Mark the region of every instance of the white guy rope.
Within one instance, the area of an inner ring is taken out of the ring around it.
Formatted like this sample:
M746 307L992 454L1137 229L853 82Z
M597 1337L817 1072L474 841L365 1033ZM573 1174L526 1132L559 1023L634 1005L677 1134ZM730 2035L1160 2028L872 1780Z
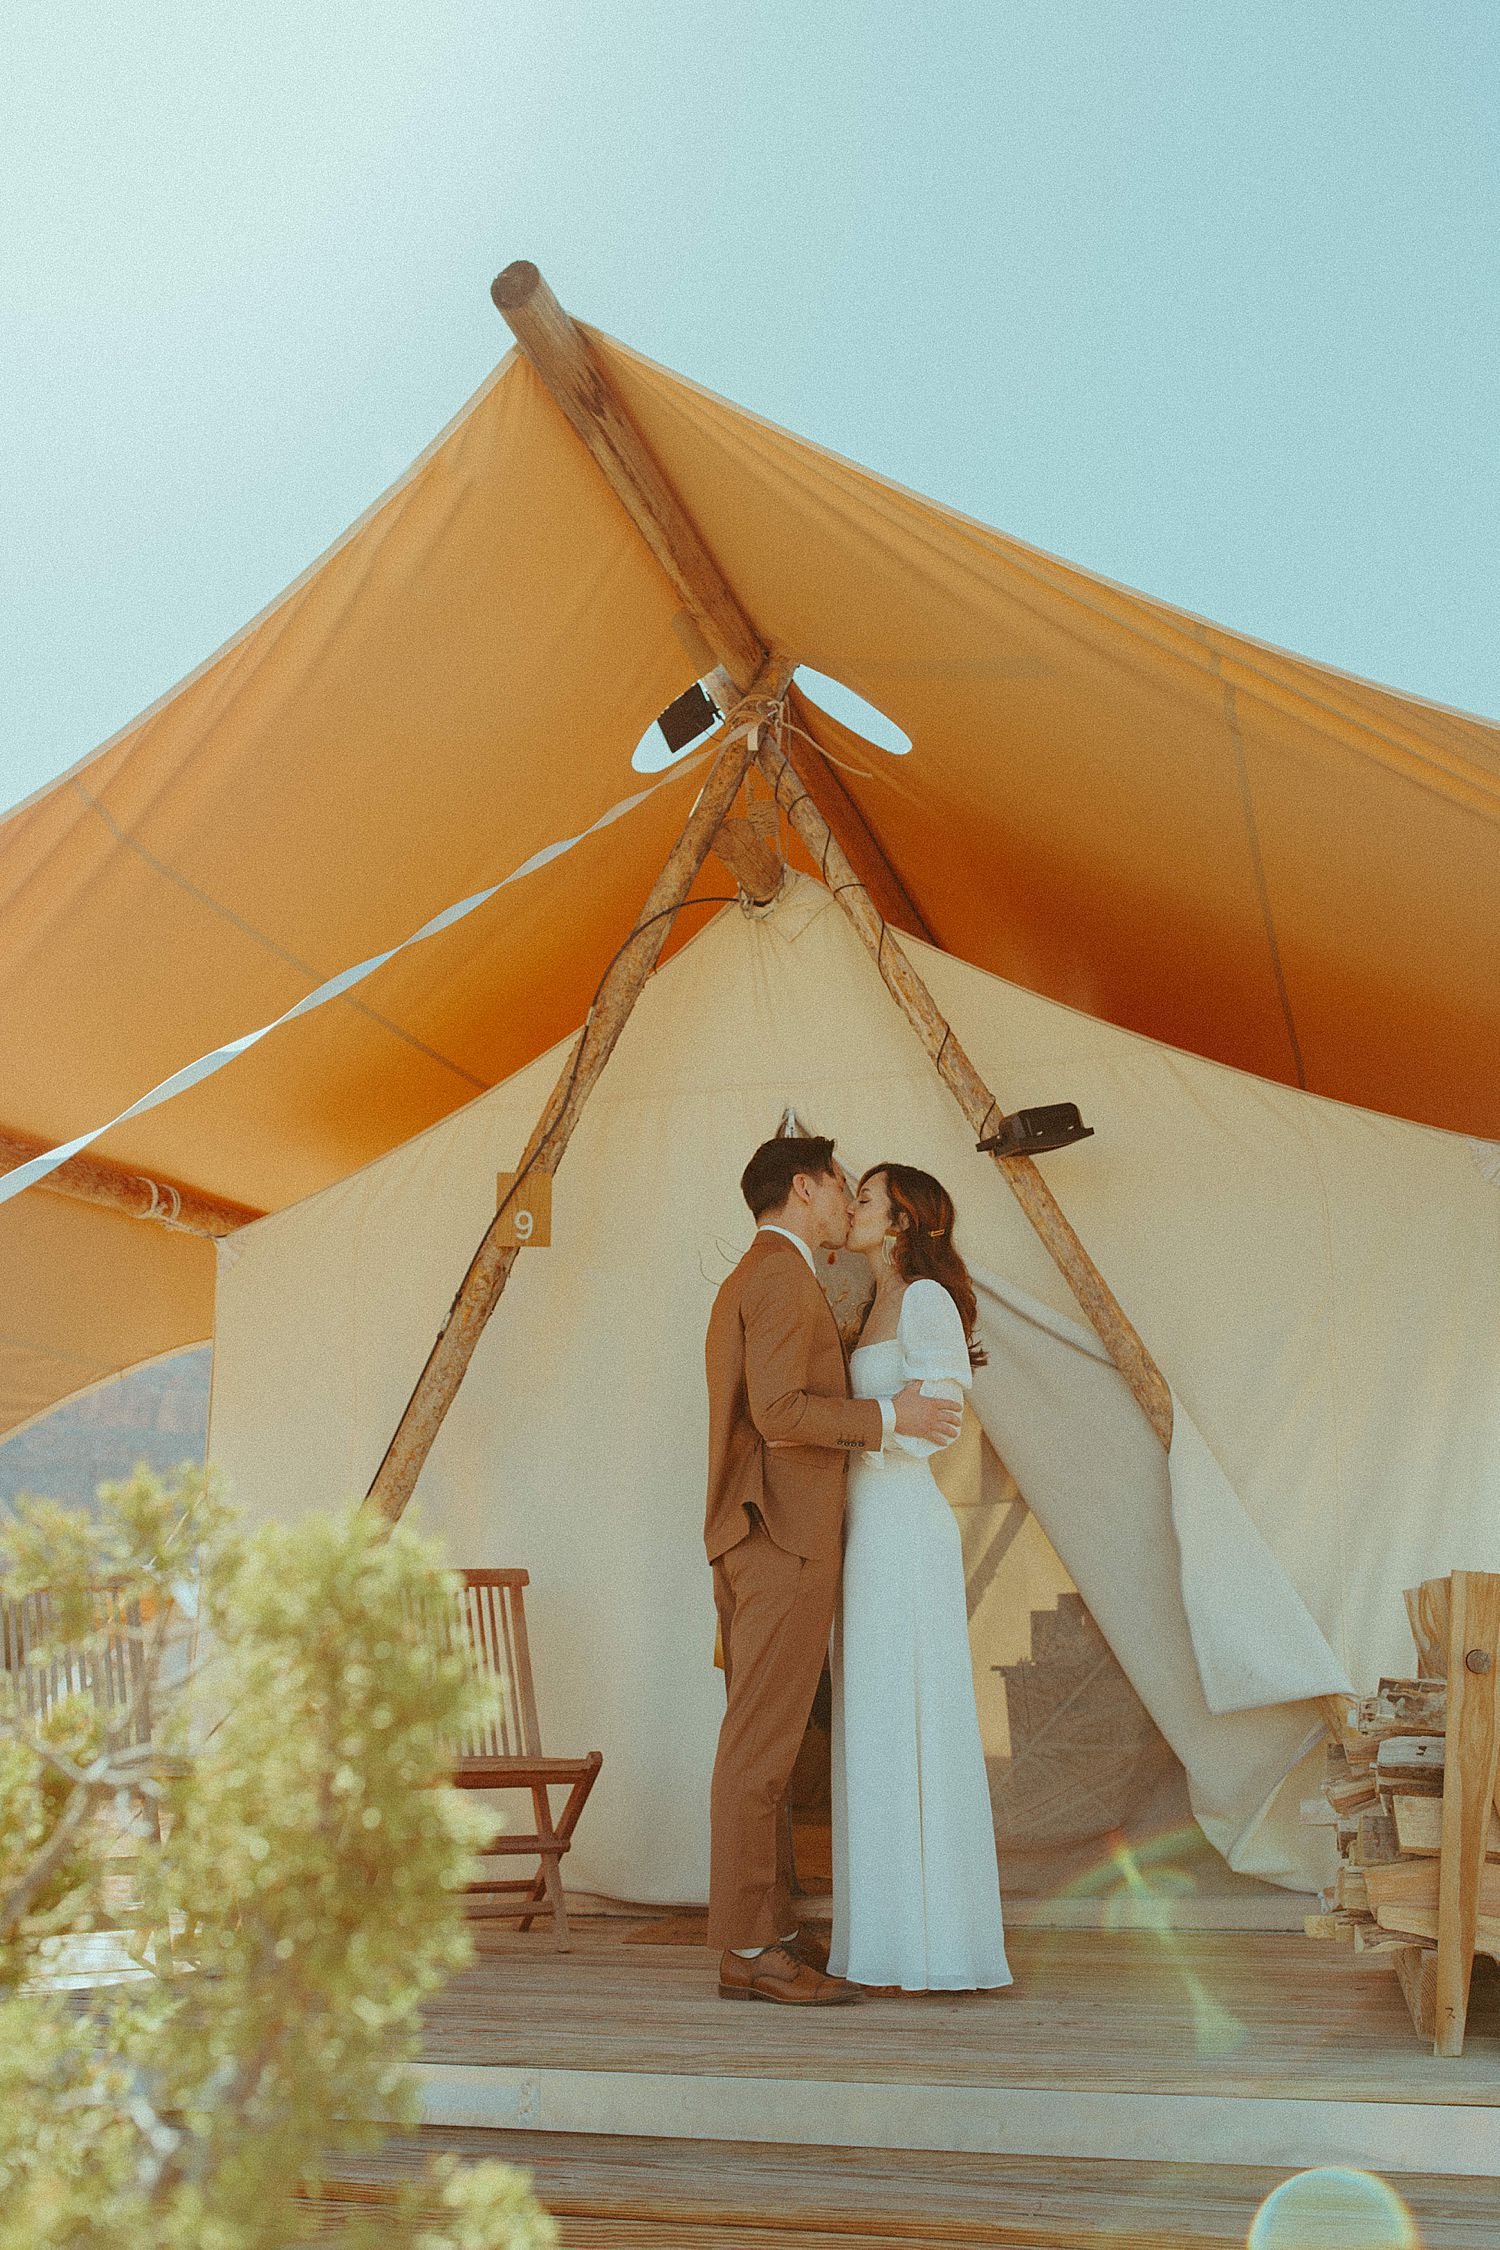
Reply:
M43 1152L0 1177L0 1205L45 1179L50 1173L115 1128L201 1082L284 1025L343 995L399 954L455 925L504 889L558 859L638 807L661 788L677 780L687 764L697 765L710 749L719 753L731 737L715 737L702 751L672 768L648 787L615 804L586 829L542 848L501 880L441 911L402 941L329 978L273 1021L224 1044L171 1074L109 1121Z

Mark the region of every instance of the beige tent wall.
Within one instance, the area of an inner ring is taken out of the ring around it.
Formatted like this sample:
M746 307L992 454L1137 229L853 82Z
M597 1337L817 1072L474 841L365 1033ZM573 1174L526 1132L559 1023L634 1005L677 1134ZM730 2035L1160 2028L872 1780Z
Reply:
M956 1193L967 1252L993 1283L984 1300L994 1364L985 1423L1193 1780L1210 1832L1248 1868L1294 1883L1314 1878L1316 1852L1261 1805L1308 1733L1308 1707L1206 1711L1188 1609L1212 1622L1216 1538L1230 1540L1219 1596L1238 1604L1238 1541L1264 1556L1269 1617L1290 1617L1289 1692L1302 1696L1323 1635L1357 1684L1410 1663L1399 1590L1415 1577L1456 1566L1499 1567L1500 1341L1493 1315L1500 1195L1466 1142L1274 1087L1097 1023L924 948L921 967L979 1065L1009 1105L1076 1098L1098 1137L1045 1161L1064 1204L1151 1345L1205 1445L1186 1470L1190 1515L1142 1469L1117 1484L1114 1449L1131 1443L1054 1270L958 1117L834 905L810 883L764 921L729 911L654 979L585 1115L558 1183L554 1248L525 1255L424 1472L417 1511L458 1560L528 1566L544 1730L558 1749L601 1747L606 1767L569 1872L573 1883L646 1899L703 1895L708 1774L720 1700L701 1544L702 1333L712 1292L748 1238L734 1182L746 1154L792 1102L861 1165L887 1155L930 1164ZM347 1502L365 1488L494 1200L494 1172L512 1165L557 1066L551 1056L358 1174L221 1245L212 1447L254 1517ZM1143 1549L1155 1593L1110 1615L1109 1587L1090 1584L1091 1555L1113 1575ZM1027 1373L1021 1338L1044 1355Z

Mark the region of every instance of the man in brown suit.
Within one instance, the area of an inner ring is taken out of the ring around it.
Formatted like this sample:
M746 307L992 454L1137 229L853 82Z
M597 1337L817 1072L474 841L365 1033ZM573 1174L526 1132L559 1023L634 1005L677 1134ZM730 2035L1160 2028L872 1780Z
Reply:
M712 1783L709 1942L722 1950L718 1985L721 1996L820 2006L858 1997L855 1988L825 1974L797 1933L787 1856L784 1800L829 1643L841 1571L845 1478L851 1453L880 1450L893 1430L942 1442L956 1434L957 1410L912 1384L893 1401L851 1400L845 1354L831 1308L817 1278L814 1252L844 1243L853 1205L827 1139L777 1138L755 1151L740 1184L758 1229L753 1244L716 1295L705 1345L710 1411L706 1540L722 1637L727 1699Z

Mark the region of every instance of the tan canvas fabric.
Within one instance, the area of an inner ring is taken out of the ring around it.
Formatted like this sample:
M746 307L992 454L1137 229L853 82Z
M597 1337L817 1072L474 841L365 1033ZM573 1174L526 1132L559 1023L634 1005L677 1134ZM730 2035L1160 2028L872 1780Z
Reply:
M1500 984L1482 969L1500 949L1497 728L1269 649L1061 563L791 437L601 339L613 378L763 634L888 708L915 743L899 763L812 718L945 949L1043 995L1269 1078L1458 1130L1500 1135ZM684 654L674 594L528 365L511 359L399 484L280 601L120 737L0 823L0 1124L57 1140L108 1121L153 1084L592 820L630 791L632 746L704 661ZM687 812L686 781L194 1089L109 1136L103 1154L275 1210L346 1175L519 1069L578 1020ZM16 1244L11 1297L32 1371L0 1396L0 1429L32 1411L64 1280ZM123 1366L155 1348L168 1300L115 1326L107 1353ZM199 1340L199 1317L177 1304L173 1341ZM87 1216L102 1261L116 1236Z
M213 1245L204 1239L148 1225L111 1211L32 1191L0 1207L0 1389L14 1427L46 1413L63 1397L91 1388L126 1366L158 1357L212 1334L215 1262Z
M968 1049L1009 1103L1077 1099L1096 1138L1042 1161L1066 1207L1159 1359L1208 1458L1176 1462L1168 1491L1158 1448L1079 1333L1066 1289L897 1013L837 907L809 882L760 922L729 909L654 980L591 1102L558 1180L553 1249L525 1254L422 1475L417 1516L443 1533L456 1560L528 1566L542 1713L558 1747L598 1742L607 1761L571 1877L630 1897L704 1896L708 1775L721 1702L701 1533L706 1417L700 1346L713 1295L750 1236L735 1182L746 1155L791 1105L857 1168L890 1156L926 1163L956 1194L962 1246L988 1279L983 1312L993 1358L974 1400L1036 1512L987 1578L1010 1508L969 1463L952 1488L966 1527L981 1722L988 1753L1006 1755L1001 1664L1025 1652L1029 1618L1075 1581L1095 1606L1121 1663L1185 1764L1203 1824L1242 1869L1306 1884L1321 1872L1319 1841L1268 1804L1316 1719L1304 1700L1346 1674L1359 1687L1410 1666L1401 1586L1453 1566L1500 1567L1492 1494L1500 1471L1500 1340L1492 1315L1500 1193L1466 1140L1279 1088L1102 1024L922 947L917 958ZM513 1164L558 1060L546 1056L495 1092L318 1197L254 1226L221 1251L212 1445L256 1516L334 1504L364 1490L494 1201L494 1173ZM1214 1616L1217 1594L1248 1622L1285 1702L1234 1709L1244 1650ZM1243 1563L1257 1541L1271 1560L1255 1610Z

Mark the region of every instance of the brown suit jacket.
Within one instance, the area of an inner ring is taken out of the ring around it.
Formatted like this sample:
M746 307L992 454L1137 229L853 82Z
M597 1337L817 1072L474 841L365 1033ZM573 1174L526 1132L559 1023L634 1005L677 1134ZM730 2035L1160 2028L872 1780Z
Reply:
M806 1559L835 1556L841 1543L847 1463L851 1452L880 1448L883 1425L878 1401L851 1401L842 1342L827 1297L795 1244L776 1234L760 1233L716 1296L705 1342L710 1415L706 1542L711 1563L742 1539L748 1530L747 1506L755 1504L774 1543Z

